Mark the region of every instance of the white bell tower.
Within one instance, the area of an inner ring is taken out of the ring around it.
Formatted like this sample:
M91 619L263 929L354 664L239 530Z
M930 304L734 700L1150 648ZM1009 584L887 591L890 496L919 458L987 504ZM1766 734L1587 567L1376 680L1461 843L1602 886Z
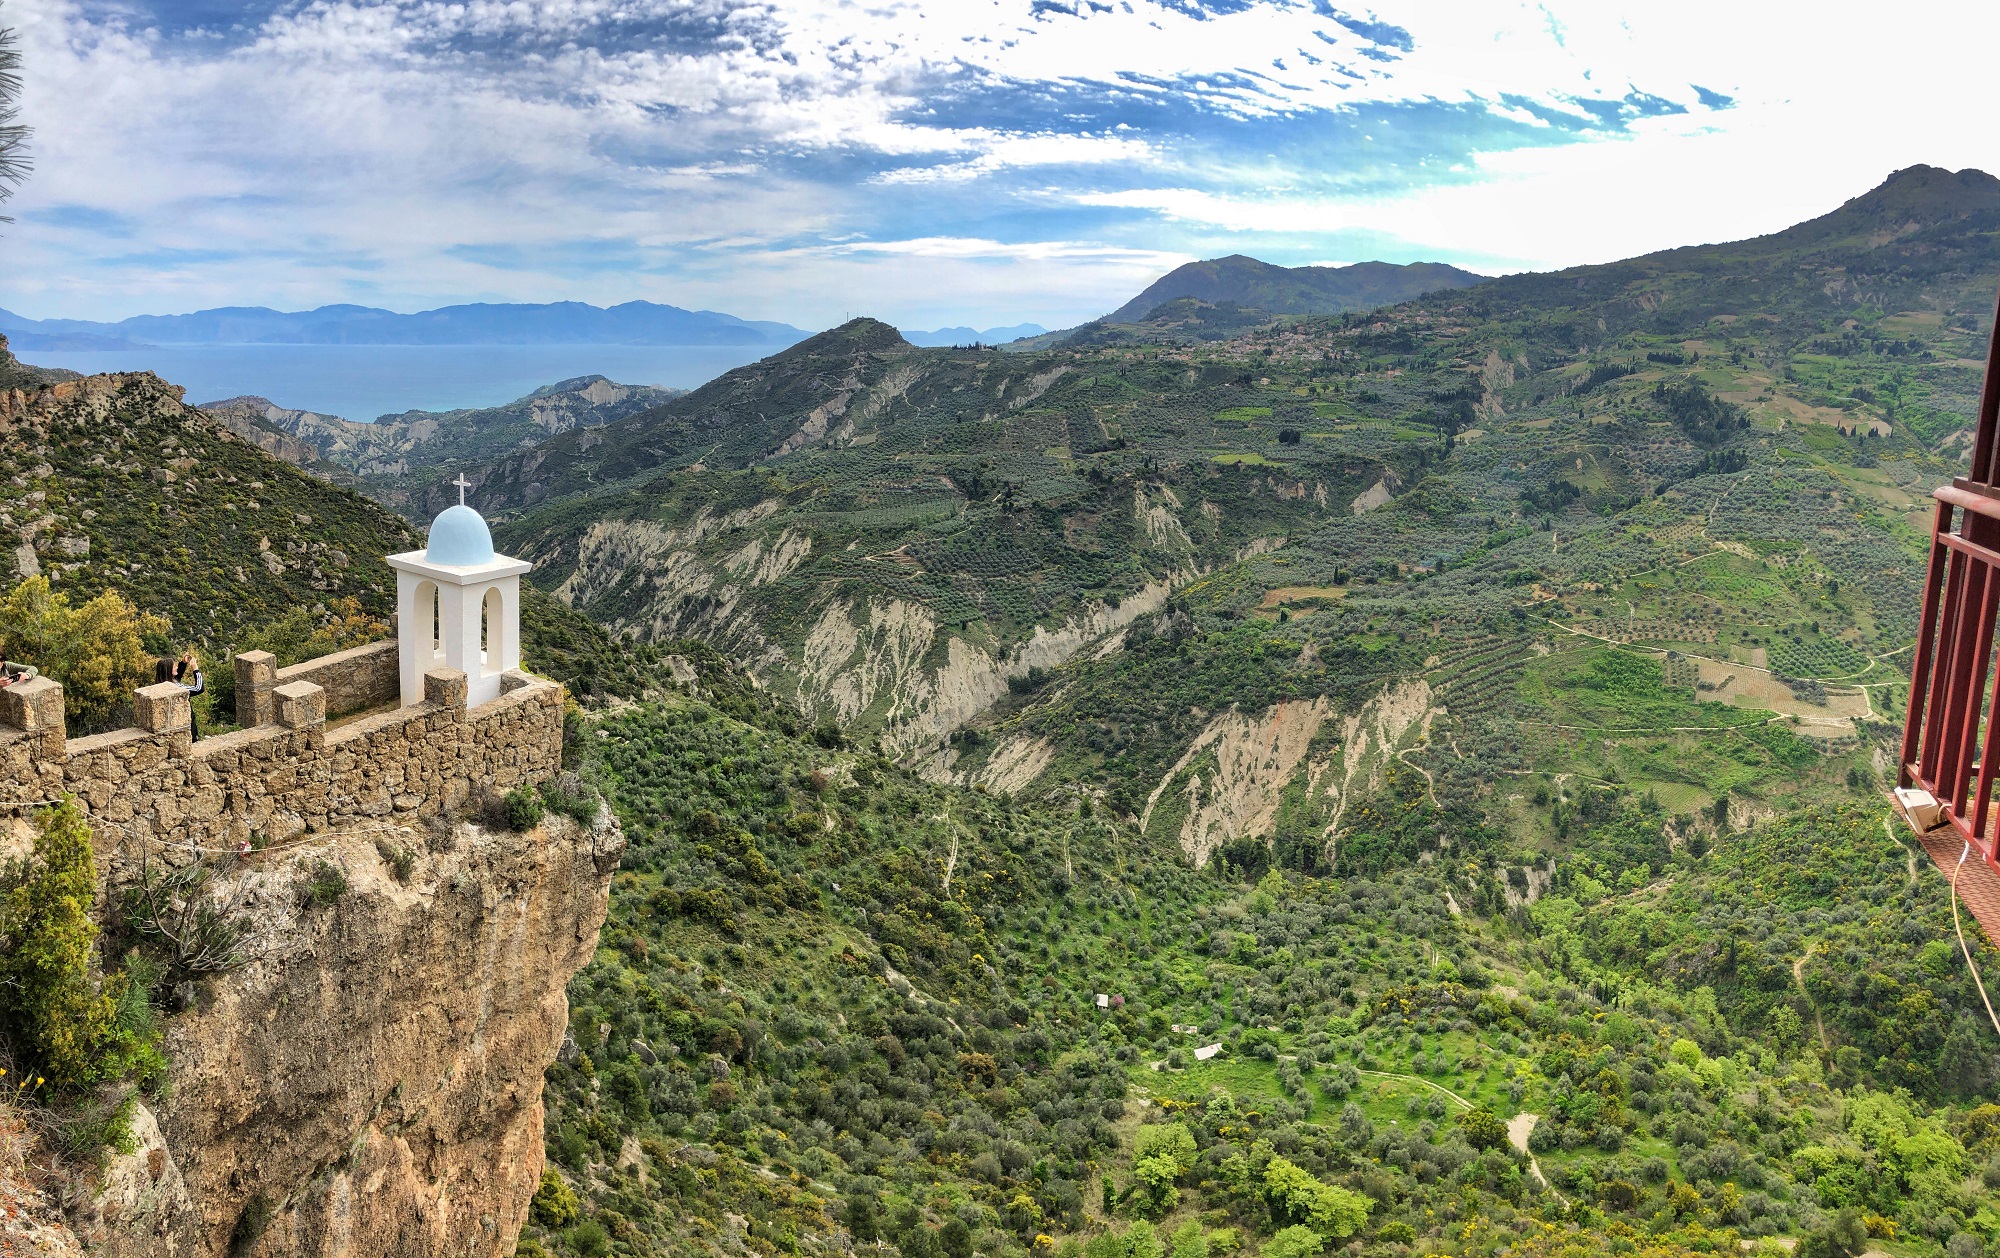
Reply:
M520 577L531 570L531 563L495 553L489 529L483 518L463 500L470 483L461 474L456 482L461 500L434 519L424 550L389 556L386 562L397 571L401 694L405 707L424 702L424 673L441 666L462 670L467 680L467 707L473 708L499 697L503 672L520 667Z

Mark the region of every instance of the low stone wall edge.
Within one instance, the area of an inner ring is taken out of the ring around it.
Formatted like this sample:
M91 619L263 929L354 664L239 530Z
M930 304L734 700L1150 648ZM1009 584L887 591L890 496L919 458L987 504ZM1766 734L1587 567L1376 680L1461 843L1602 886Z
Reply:
M101 883L107 889L134 881L144 860L175 866L235 852L245 841L260 846L389 816L410 818L453 813L479 788L502 790L544 779L560 769L562 740L561 686L531 677L514 689L473 710L430 702L375 714L329 732L322 721L302 726L262 725L191 743L185 730L158 733L132 728L68 742L60 756L46 755L44 742L28 737L0 741L0 816L71 794L77 799L95 830Z
M398 700L400 695L399 645L397 639L391 638L277 669L275 677L278 686L304 681L321 686L326 693L326 708L329 716L338 716Z

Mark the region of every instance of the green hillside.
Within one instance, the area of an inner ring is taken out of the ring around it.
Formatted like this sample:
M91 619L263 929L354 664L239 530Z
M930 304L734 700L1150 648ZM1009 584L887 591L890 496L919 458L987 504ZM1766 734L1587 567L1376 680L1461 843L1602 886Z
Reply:
M1232 366L911 348L886 325L860 320L716 381L654 412L562 438L473 474L478 500L518 511L497 532L507 547L538 562L538 581L606 625L644 637L701 637L718 645L813 718L881 734L899 755L922 754L995 699L1159 607L1172 583L1341 512L1379 483L1403 484L1437 455L1423 439L1389 430L1341 450L1296 446L1267 459L1268 411L1242 408L1244 372Z
M1394 759L1428 774L1440 797L1462 799L1534 844L1559 839L1550 806L1587 782L1655 795L1692 831L1723 808L1740 821L1851 787L1874 787L1891 761L1920 579L1926 493L1964 458L1997 259L1987 255L2000 184L1918 170L1818 221L1766 239L1543 277L1514 277L1359 320L1296 321L1241 337L1216 350L1269 372L1247 410L1307 402L1322 419L1302 442L1340 447L1388 422L1424 429L1451 452L1390 504L1292 535L1287 546L1184 584L1145 647L1089 660L1034 700L1002 705L958 740L975 751L960 772L1039 746L1050 778L1104 782L1117 803L1192 850L1244 837L1244 827L1175 802L1196 777L1234 806L1266 798L1277 839L1315 849L1342 827L1350 788ZM1293 731L1277 760L1241 772L1188 751L1205 731L1225 742L1233 732L1202 699L1225 677L1255 731ZM1336 779L1311 768L1337 751L1347 756ZM1369 725L1395 696L1396 720Z
M1953 936L1947 886L1882 805L1907 678L1929 490L1963 462L1999 267L2000 182L1917 167L1823 218L1773 236L1434 294L1365 315L1277 316L1187 298L1137 324L1025 352L912 348L887 325L859 319L660 405L471 468L503 549L536 560L527 652L590 705L570 723L569 767L612 802L632 840L595 961L572 984L569 1035L547 1078L549 1174L520 1250L532 1256L898 1253L903 1258L1780 1253L1962 1256L2000 1247L2000 1124L1993 1033ZM87 384L24 434L0 503L43 570L79 593L118 588L214 646L238 645L352 595L363 617L383 611L379 554L415 542L380 506L294 471L135 376L96 403Z
M1513 652L1605 644L1677 652L1668 683L1850 742L1893 718L1894 659L1913 627L1913 507L1959 458L1977 381L1986 293L2000 267L1987 242L2000 199L1991 180L1918 169L1817 221L1772 237L1542 276L1510 277L1361 317L1266 319L1200 343L1084 345L1035 353L912 349L886 326L859 320L644 414L551 442L475 472L481 499L512 512L501 533L561 598L622 633L708 639L816 720L879 735L899 759L934 759L966 781L988 771L978 745L1010 756L990 780L1011 785L1049 753L1023 739L1065 729L1051 703L1111 710L1088 686L1122 688L1118 705L1173 709L1096 740L1147 739L1154 750L1103 785L1145 798L1214 711L1200 687L1159 695L1119 678L1145 661L1118 647L1168 628L1178 654L1260 632L1308 666L1249 669L1256 709L1346 686L1342 720L1369 696L1359 679L1422 674L1430 690L1477 694L1452 720L1520 719L1524 711L1489 702ZM1435 648L1380 655L1385 626L1437 636ZM1102 746L1056 738L1058 758L1103 767ZM1358 672L1310 663L1362 646L1380 666ZM1489 730L1457 745L1466 757L1520 737ZM1555 771L1602 771L1597 754Z
M572 988L574 1047L550 1073L552 1183L528 1240L552 1253L829 1252L878 1242L907 1255L1302 1253L1698 1253L1799 1239L1805 1253L1975 1254L2000 1237L1991 1031L1953 939L1945 885L1880 803L1904 696L1928 492L1962 460L1995 282L1993 180L1915 169L1819 221L1768 238L1478 286L1358 317L1258 319L1216 337L1094 343L1016 354L909 349L880 324L855 323L584 441L571 436L482 473L516 507L502 529L565 601L639 639L702 638L803 709L734 717L670 696L601 719L585 765L635 837L597 962Z
M42 575L78 599L115 589L146 610L169 617L186 641L217 644L298 607L354 598L363 612L386 617L393 609L393 576L379 556L415 545L408 525L356 493L325 484L249 445L181 402L181 391L146 373L73 380L25 397L0 456L0 522L7 526L14 577Z
M1654 805L1604 794L1585 808L1576 847L1533 905L1522 903L1506 835L1456 810L1436 810L1409 773L1369 798L1382 858L1331 878L1269 871L1253 884L1199 871L1082 799L1020 805L926 781L873 755L831 748L674 699L605 720L584 771L610 795L633 839L596 960L571 986L571 1041L548 1075L550 1183L523 1242L523 1253L836 1253L878 1240L908 1254L1110 1253L1108 1238L1188 1252L1254 1251L1305 1214L1273 1185L1299 1182L1356 1208L1318 1223L1331 1248L1352 1236L1373 1252L1521 1253L1556 1235L1582 1252L1721 1253L1757 1237L1834 1231L1843 1211L1911 1254L1991 1227L2000 1154L1990 1050L1970 980L1952 954L1943 879L1912 875L1876 804L1824 805L1703 845L1668 846ZM1506 1145L1504 1125L1526 1113L1535 1164Z

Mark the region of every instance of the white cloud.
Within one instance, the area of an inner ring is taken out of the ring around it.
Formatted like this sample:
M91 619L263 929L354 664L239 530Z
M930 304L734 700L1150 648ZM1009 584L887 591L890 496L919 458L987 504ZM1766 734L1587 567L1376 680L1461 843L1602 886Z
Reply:
M940 236L877 241L849 241L820 246L799 253L823 252L830 255L887 254L932 258L1105 263L1149 269L1169 269L1194 259L1188 255L1156 250L1129 249L1088 242L1048 241L1009 243L988 239Z
M1623 10L1605 0L1399 0L1375 15L1409 30L1413 47L1374 46L1301 0L1276 0L1202 18L1145 0L1038 15L1030 0L320 0L282 9L247 40L188 38L66 0L11 0L4 13L24 34L38 171L16 202L0 302L27 313L108 316L249 300L292 306L361 299L406 308L458 299L648 298L819 325L861 301L921 322L1069 321L1116 305L1165 266L1211 247L1354 256L1346 232L1467 264L1552 266L1771 229L1824 210L1913 161L2000 167L1981 91L2000 12L1923 0L1890 13L1836 0L1803 21L1794 7L1701 1ZM1467 155L1460 133L1426 133L1426 107L1441 102L1517 130ZM1680 102L1688 114L1602 123L1594 112L1631 95ZM1336 142L1340 117L1371 106L1372 139ZM1720 113L1697 105L1695 85L1737 99ZM1597 138L1574 144L1562 133L1587 121ZM1291 157L1325 134L1324 159ZM1192 101L1225 122L1188 121Z
M1145 140L1124 136L1045 133L1013 136L995 135L990 132L967 132L965 145L983 150L977 157L962 162L892 168L874 176L872 182L883 184L908 184L962 182L1003 171L1046 166L1077 166L1110 165L1137 166L1158 164L1159 156L1154 146Z

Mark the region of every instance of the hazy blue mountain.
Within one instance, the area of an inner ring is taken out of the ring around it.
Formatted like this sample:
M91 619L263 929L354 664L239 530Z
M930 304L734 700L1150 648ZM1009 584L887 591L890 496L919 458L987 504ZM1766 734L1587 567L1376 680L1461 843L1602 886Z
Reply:
M1136 323L1167 302L1188 298L1215 305L1229 304L1281 314L1308 315L1338 314L1400 303L1428 292L1473 286L1487 278L1446 264L1365 262L1339 267L1316 266L1285 268L1239 254L1223 258L1189 263L1170 272L1102 321L1115 324Z
M29 330L35 321L22 320L18 323L0 322L0 327L5 327L13 348L33 352L72 352L117 351L148 348L144 344L122 336L73 331L43 331Z
M966 326L957 326L928 331L903 331L902 335L909 343L922 347L947 347L977 344L994 345L1003 344L1023 338L1044 335L1048 330L1039 324L1023 323L1016 325L979 330Z
M746 345L780 347L803 340L807 333L782 323L744 320L715 311L694 311L648 302L631 302L603 309L580 301L542 304L466 304L408 314L354 305L327 305L311 311L285 312L262 307L224 307L177 315L141 315L113 323L61 319L33 320L0 309L0 327L20 349L114 349L153 344L435 345L517 344L690 345Z

